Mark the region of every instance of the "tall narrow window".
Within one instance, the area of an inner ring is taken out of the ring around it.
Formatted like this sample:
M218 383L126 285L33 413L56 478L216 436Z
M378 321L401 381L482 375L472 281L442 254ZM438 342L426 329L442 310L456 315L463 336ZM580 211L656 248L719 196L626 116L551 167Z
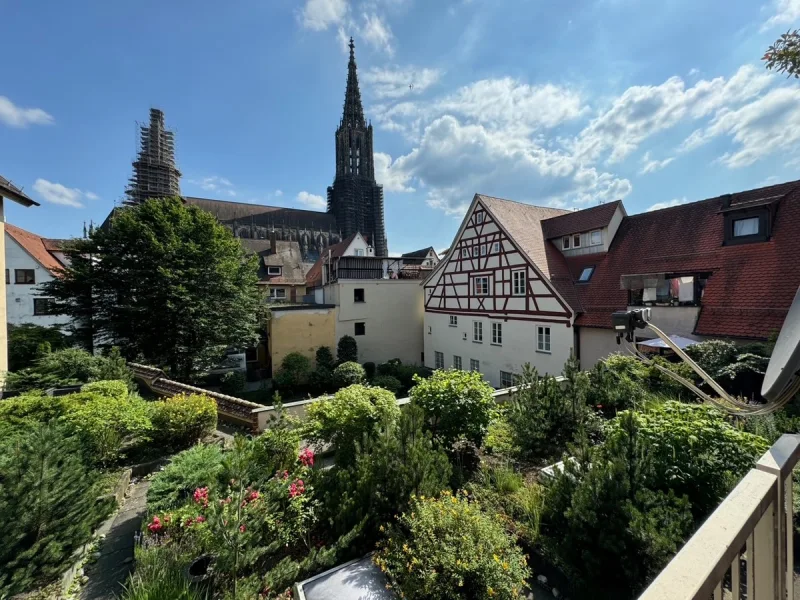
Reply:
M591 232L590 237L590 245L602 245L602 234L601 230L596 230Z
M462 258L468 258L469 256L469 249L467 248L462 248L461 254Z
M473 321L473 342L482 342L483 338L482 322L478 321Z
M474 257L478 257L479 255L479 246L476 245L472 247L472 256Z
M484 219L484 213L482 212L477 212L475 215L475 220L477 224L482 224Z
M354 288L354 302L357 303L364 303L365 301L365 292L364 288Z
M537 350L541 352L545 352L547 353L551 352L551 344L550 327L539 326L537 329Z
M572 243L573 248L580 248L581 246L581 235L579 234L574 234Z
M562 239L562 248L565 249L570 249L571 245L571 237L569 236L564 236Z
M499 253L500 251L500 242L495 242L493 243L492 252L495 253Z
M444 367L444 356L442 352L435 351L434 353L435 357L435 369L443 369Z
M493 322L492 325L492 345L502 345L502 324Z
M512 271L513 291L513 296L524 296L526 292L526 274L524 270Z
M479 276L473 278L473 295L478 296L487 296L489 293L489 276Z
M455 315L450 315L449 318L449 325L453 327L454 327L458 325L458 317Z
M473 371L480 371L480 361L475 359L470 359L470 370Z
M453 355L453 365L454 369L462 370L462 360L460 356Z
M480 247L480 254L481 256L485 256L487 253L487 246L486 244L482 244Z

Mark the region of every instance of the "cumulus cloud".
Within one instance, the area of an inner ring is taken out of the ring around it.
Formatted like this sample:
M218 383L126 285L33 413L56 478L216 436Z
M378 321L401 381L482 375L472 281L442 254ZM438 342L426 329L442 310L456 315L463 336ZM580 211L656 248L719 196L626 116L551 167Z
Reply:
M99 196L91 191L87 191L84 195L89 200L98 200Z
M84 206L80 199L89 194L84 194L79 188L69 188L59 183L56 183L40 178L35 181L33 187L34 191L45 201L50 203L77 208L81 208Z
M310 193L306 191L302 191L298 193L296 200L301 204L311 209L318 210L323 210L327 208L327 200L321 196Z
M54 119L50 114L39 108L24 108L17 106L8 98L4 96L0 96L0 122L4 123L12 127L20 128L24 128L30 125L48 125L53 123Z
M214 175L197 179L189 179L188 182L198 186L205 191L215 192L216 193L227 194L228 196L235 197L236 193L234 186L231 181L224 177Z
M316 31L326 30L331 26L339 25L343 22L347 14L348 8L347 0L307 0L300 14L300 19L301 23L305 28Z
M394 192L415 192L414 188L409 186L410 174L406 171L397 168L393 168L392 158L389 154L378 152L374 152L374 164L376 180L383 185L385 191Z
M762 24L761 29L762 33L776 26L782 26L795 24L800 18L800 0L774 0L773 5L773 14L767 21Z
M399 66L395 65L381 68L373 67L362 75L362 79L365 84L366 91L372 95L380 99L386 98L395 99L414 94L420 94L438 82L443 72L438 69L426 68L416 68L412 66Z
M658 171L664 168L672 162L674 161L674 157L670 157L660 160L652 159L649 151L644 154L641 162L642 166L639 172L641 174L645 174Z
M366 42L374 48L384 52L390 56L394 55L394 36L390 26L383 18L374 13L363 13L363 25L360 31L360 35L364 38Z
M686 197L676 198L666 202L662 202L654 204L647 209L647 212L678 206L687 203L688 201Z

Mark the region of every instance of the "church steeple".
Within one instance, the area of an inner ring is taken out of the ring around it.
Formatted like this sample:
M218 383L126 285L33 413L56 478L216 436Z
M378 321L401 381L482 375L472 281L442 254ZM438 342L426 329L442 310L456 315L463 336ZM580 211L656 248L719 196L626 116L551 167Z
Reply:
M354 41L351 36L349 45L350 51L346 92L342 119L340 123L340 127L366 127L360 93L357 74L357 68L355 60L354 45Z

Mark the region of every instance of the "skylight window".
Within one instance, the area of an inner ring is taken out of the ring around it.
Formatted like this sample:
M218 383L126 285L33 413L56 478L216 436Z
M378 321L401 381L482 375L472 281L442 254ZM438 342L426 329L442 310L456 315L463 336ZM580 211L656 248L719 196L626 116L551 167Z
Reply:
M588 282L591 278L595 269L595 266L588 266L583 269L578 279L578 282L583 283Z

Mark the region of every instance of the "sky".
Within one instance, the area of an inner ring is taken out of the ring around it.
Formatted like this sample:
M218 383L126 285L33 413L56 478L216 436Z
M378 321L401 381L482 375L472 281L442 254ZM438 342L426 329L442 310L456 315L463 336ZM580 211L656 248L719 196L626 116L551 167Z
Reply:
M386 228L391 253L448 247L475 192L541 205L579 209L622 198L629 214L800 178L800 82L766 71L760 57L782 32L800 25L800 0L664 0L573 0L569 3L540 0L219 0L84 0L80 2L0 0L4 23L0 70L0 171L42 205L28 209L10 204L6 220L47 237L81 236L84 222L101 223L123 195L137 148L137 122L146 122L150 106L161 108L176 137L176 156L184 195L321 210L334 174L334 132L341 116L347 72L347 39L354 36L364 110L374 126L376 177L384 186Z

